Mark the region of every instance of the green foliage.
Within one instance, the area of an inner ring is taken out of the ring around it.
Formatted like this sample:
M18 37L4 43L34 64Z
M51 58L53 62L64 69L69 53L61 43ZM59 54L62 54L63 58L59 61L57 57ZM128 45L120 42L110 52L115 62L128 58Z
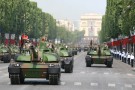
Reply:
M42 10L41 9L37 7L37 3L35 2L31 2L28 0L0 0L0 13L1 11L0 18L0 28L2 28L2 33L15 33L17 36L23 33L25 33L29 35L29 37L34 38L39 38L41 36L45 35L49 35L49 38L53 39L57 36L56 35L52 35L52 32L56 33L56 28L55 30L56 25L56 21L50 14L42 12Z
M25 33L31 38L38 38L42 36L48 36L48 39L55 40L53 39L58 38L62 40L66 43L71 42L77 42L83 37L84 33L82 30L82 32L76 31L74 32L66 30L66 28L62 27L57 27L56 24L56 19L52 18L54 17L48 13L42 12L42 10L41 9L37 7L37 3L35 2L31 2L28 0L0 0L0 29L2 29L2 33L15 33L17 37L23 33Z
M122 35L128 36L130 35L130 31L133 31L133 27L135 27L135 17L134 19L135 15L135 1L133 0L107 0L107 4L105 16L103 16L102 23L102 29L99 36L100 36L101 42L105 42L110 40L112 38L119 38L117 37L121 34Z
M84 35L84 31L79 31L77 30L73 31L69 31L64 27L57 27L57 38L61 40L63 40L64 43L70 43L68 42L72 43L76 43L80 41L83 37Z

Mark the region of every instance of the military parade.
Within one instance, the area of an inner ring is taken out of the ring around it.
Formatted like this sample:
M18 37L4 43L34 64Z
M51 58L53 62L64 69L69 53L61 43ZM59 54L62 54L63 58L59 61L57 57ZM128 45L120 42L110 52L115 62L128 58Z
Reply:
M135 0L0 0L0 90L135 90L135 19Z

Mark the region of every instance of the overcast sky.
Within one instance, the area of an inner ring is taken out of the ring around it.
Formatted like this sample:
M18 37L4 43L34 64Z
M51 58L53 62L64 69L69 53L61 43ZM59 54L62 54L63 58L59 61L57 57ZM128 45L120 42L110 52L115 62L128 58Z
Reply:
M104 15L105 14L106 4L106 0L29 0L32 1L36 1L38 3L38 7L42 9L43 12L46 12L51 14L55 17L53 18L59 19L63 19L78 20L80 19L80 16L86 13L96 13Z

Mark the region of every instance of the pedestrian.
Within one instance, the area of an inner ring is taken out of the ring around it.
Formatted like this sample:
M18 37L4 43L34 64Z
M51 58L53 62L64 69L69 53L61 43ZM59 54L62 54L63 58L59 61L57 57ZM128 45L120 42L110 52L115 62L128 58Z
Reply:
M131 53L127 52L127 62L130 66L130 54Z
M121 61L121 57L122 53L120 51L119 53L119 58Z
M126 63L126 52L125 51L123 56L124 58L124 63Z
M133 67L134 60L134 56L132 52L131 55L130 60L131 64L130 62L131 67Z

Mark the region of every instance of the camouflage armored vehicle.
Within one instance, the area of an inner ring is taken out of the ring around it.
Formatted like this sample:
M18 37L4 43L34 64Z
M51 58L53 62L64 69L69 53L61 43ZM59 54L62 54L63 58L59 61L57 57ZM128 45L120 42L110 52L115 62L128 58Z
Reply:
M46 78L44 79L49 80L49 84L54 85L55 85L59 84L60 80L61 73L60 69L61 69L60 65L60 61L58 60L60 60L57 54L53 53L52 52L50 49L46 48L46 46L41 46L46 44L41 44L38 51L32 46L31 45L30 49L22 49L21 53L20 54L16 54L15 59L11 61L11 62L8 68L9 76L11 83L12 84L23 84L26 77L27 78Z
M5 63L9 63L11 59L11 53L9 47L2 45L0 45L0 60L4 62Z
M15 45L11 45L13 46L10 46L11 54L11 58L14 58L16 54L17 54L21 51L19 51L19 47Z
M58 52L57 50L59 57L60 55L61 61L61 68L65 70L66 73L72 73L73 71L74 57L73 59L72 51L68 50L68 48L64 47L59 47Z
M78 51L81 52L81 47L78 47Z
M77 49L76 47L72 47L72 53L73 55L77 55L78 50Z
M109 49L103 47L101 48L100 46L96 46L98 47L95 47L91 49L87 52L87 54L85 58L86 62L86 66L89 67L91 67L92 64L104 64L108 67L112 67L113 61L113 57L112 57L110 52Z
M86 46L83 48L84 52L89 50L89 48L90 47Z

